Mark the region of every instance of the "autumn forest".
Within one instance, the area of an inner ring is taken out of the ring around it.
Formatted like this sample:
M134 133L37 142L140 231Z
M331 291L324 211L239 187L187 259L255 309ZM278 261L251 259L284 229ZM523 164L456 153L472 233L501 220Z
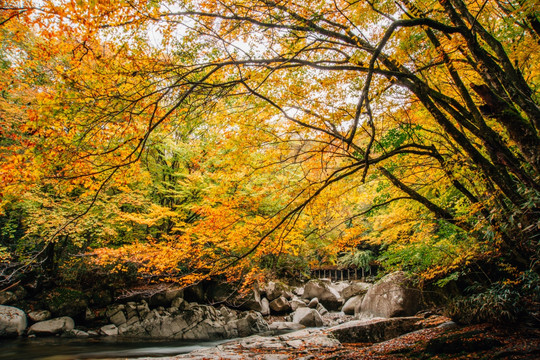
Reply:
M412 275L420 286L451 291L471 308L487 303L495 305L478 316L512 318L540 300L539 270L540 210L540 12L536 0L396 0L134 0L128 1L0 0L0 290L35 281L43 289L61 286L86 290L106 284L123 291L161 284L187 285L215 277L245 287L266 279L305 280L312 269L326 266L353 267L374 277L400 269Z

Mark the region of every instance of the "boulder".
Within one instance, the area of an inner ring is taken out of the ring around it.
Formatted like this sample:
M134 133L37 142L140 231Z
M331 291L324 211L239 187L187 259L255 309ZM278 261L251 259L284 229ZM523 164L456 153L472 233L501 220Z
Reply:
M368 283L355 281L343 289L340 293L342 298L346 301L353 297L366 294L366 293L372 285Z
M184 293L184 289L175 289L171 290L168 290L157 293L150 297L148 300L149 305L155 307L160 306L164 306L166 307L171 306L172 301L178 298L183 298Z
M43 321L48 320L51 318L51 313L47 310L35 310L37 311L32 311L28 313L28 318L33 322L39 322Z
M224 318L226 322L238 319L238 315L237 311L231 309L223 305L219 308L219 311L220 315Z
M15 307L10 306L0 305L0 337L10 337L15 336L22 335L27 325L27 320L24 311Z
M306 308L299 308L294 312L292 322L301 324L307 327L319 327L323 325L323 321L319 313L314 309L309 308L305 307Z
M328 337L321 331L317 329L305 329L280 336L269 337L265 336L252 336L227 342L214 347L200 349L187 354L175 356L175 359L246 359L250 359L285 360L293 358L304 359L315 359L314 355L305 355L309 352L303 349L321 349L321 352L326 354L342 347L338 340ZM300 352L292 354L291 350L298 350ZM294 356L300 353L304 355L300 357Z
M127 322L126 316L124 313L124 311L126 307L124 304L115 304L108 306L106 312L106 316L109 320L109 321L117 326L119 326Z
M310 308L315 308L319 305L319 301L318 298L314 297L316 298L312 298L309 302L307 306Z
M28 333L29 335L33 334L37 335L48 336L57 334L72 330L74 329L74 321L72 318L65 316L66 317L61 317L36 323L29 328Z
M356 313L358 313L361 306L364 295L356 295L356 296L349 298L345 303L342 309L342 313L349 315L353 315Z
M289 302L292 311L296 311L298 308L303 307L307 307L307 304L301 299L299 299L295 297L290 301Z
M322 316L323 316L329 313L327 309L321 304L319 303L316 308L317 312Z
M346 281L341 281L337 282L331 282L326 285L331 288L337 292L340 295L343 290L351 285L350 282Z
M327 333L332 335L342 343L356 343L379 342L391 339L410 332L418 330L422 327L421 322L422 318L416 317L403 317L401 318L358 320L349 322L339 325L327 329Z
M303 296L304 291L304 287L302 286L298 286L300 287L294 287L292 290L293 294L301 297L302 296Z
M117 326L113 324L109 324L109 325L102 326L100 329L100 333L107 336L116 336L119 334L119 330Z
M260 312L262 309L261 298L259 290L256 285L245 294L238 294L228 302L232 307L238 308L242 310L252 310Z
M186 301L182 298L178 297L180 298L176 298L172 301L171 306L181 310L185 309L188 305L187 301Z
M403 272L394 272L384 277L367 291L361 305L361 312L355 315L363 316L380 317L387 317L410 316L416 314L421 308L421 291L413 287Z
M0 292L0 305L6 305L11 304L17 301L17 297L13 292L7 291L2 291L4 292Z
M251 335L254 333L264 332L269 330L268 324L262 319L261 314L253 311L249 311L245 316L246 317L241 318L236 321L236 328L231 329L233 334L239 334L236 336L245 337Z
M269 302L269 304L270 308L273 312L278 314L290 311L291 307L288 301L285 297L281 296Z
M270 302L280 297L284 297L288 300L292 300L292 294L291 292L286 285L280 282L276 282L270 281L265 287L264 289L266 294L266 296Z
M343 302L338 291L334 288L327 282L318 280L311 280L304 286L304 293L302 297L308 299L318 298L319 302L323 304L327 309L332 310L337 310L342 306Z
M145 337L196 340L210 340L250 335L259 332L267 331L268 327L261 314L253 311L239 313L222 305L218 310L211 306L191 304L181 311L176 308L162 309L154 309L148 312L146 316L132 323L129 319L127 323L118 326L118 331L120 335L135 337Z
M270 315L270 304L267 298L262 298L261 301L261 308L260 312L263 316L267 316Z

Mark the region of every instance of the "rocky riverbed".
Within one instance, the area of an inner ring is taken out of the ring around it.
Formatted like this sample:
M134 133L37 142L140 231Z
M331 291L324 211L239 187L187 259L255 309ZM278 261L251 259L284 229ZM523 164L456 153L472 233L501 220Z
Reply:
M357 281L333 283L327 280L313 280L300 287L292 287L276 282L270 282L261 287L254 287L250 292L241 294L232 292L227 286L196 287L165 291L144 299L129 299L124 302L111 303L101 308L86 306L83 310L75 311L82 304L86 304L86 300L78 298L65 300L54 298L47 302L35 302L23 309L9 305L0 305L0 336L51 336L58 335L68 337L118 336L140 338L196 340L210 340L243 337L275 330L296 330L303 327L317 327L334 325L345 320L339 317L324 316L332 312L341 311L345 315L369 317L380 316L387 317L413 315L421 308L417 291L410 288L403 274L395 273L384 278L374 285ZM268 316L283 316L283 321L275 322ZM8 300L14 297L5 296Z
M430 311L420 311L423 307L421 292L412 286L402 273L392 273L375 284L370 284L357 281L333 283L327 280L311 280L303 286L293 287L277 282L270 282L243 294L231 292L229 288L195 286L187 289L170 289L148 297L109 303L103 307L84 307L83 314L71 311L86 301L73 300L72 308L55 300L53 305L39 308L36 304L48 304L27 301L20 302L24 310L17 307L16 296L3 296L14 303L0 306L0 337L52 337L78 339L99 342L107 338L142 342L156 340L201 342L211 340L236 339L222 344L175 357L179 359L287 359L292 358L320 359L330 358L341 359L354 358L355 353L366 353L366 348L378 354L381 348L373 344L384 344L393 339L402 339L394 358L407 358L405 354L422 354L422 350L411 352L406 350L407 336L412 336L410 346L425 347L425 355L441 352L448 358L449 349L463 347L472 351L473 346L463 340L449 340L438 345L434 339L445 337L458 327L448 319ZM478 344L486 351L499 348L505 349L504 337L498 335ZM520 352L524 357L536 353L537 337L532 336L531 346ZM424 339L423 345L418 345L418 339ZM272 332L282 333L271 337Z

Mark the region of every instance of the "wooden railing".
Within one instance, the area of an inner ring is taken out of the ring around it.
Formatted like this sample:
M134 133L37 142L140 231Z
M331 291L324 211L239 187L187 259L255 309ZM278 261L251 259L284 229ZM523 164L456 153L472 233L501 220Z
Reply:
M316 268L311 268L310 273L312 279L324 279L322 278L330 279L333 281L358 280L365 280L365 277L375 275L376 273L376 267L372 266L370 272L364 272L360 269L354 268L341 268L337 266L323 266Z

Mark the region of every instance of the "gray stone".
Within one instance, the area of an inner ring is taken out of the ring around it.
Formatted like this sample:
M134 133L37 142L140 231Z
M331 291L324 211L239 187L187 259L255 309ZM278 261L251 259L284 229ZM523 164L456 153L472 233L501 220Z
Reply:
M294 298L289 302L289 303L291 307L291 310L294 311L299 308L302 307L307 307L307 304L302 299Z
M319 299L315 297L316 298L313 298L309 301L308 306L310 308L316 308L319 304Z
M299 308L294 312L292 321L303 325L307 327L319 327L323 325L323 321L319 313L314 309L309 308Z
M121 304L114 304L107 307L105 315L109 318L113 317L117 312L123 312L124 308L125 310L125 305Z
M10 306L0 305L0 337L8 337L22 335L27 325L27 320L24 311L15 307Z
M302 286L298 286L300 287L294 287L292 290L293 294L299 296L299 297L303 296L304 291L304 287Z
M276 282L270 281L265 287L266 296L270 302L280 297L284 297L288 300L289 300L293 297L291 292L286 285L280 282Z
M242 310L252 310L260 312L262 309L261 298L259 290L257 286L256 285L245 294L238 294L231 299L228 303L233 307L238 308Z
M142 300L136 307L140 319L144 319L150 311L148 304L146 301Z
M301 340L304 348L319 348L330 347L334 348L342 346L337 339L329 337L324 333L320 330L316 329L304 329L287 334L279 336L279 339L288 343L295 340Z
M175 307L179 309L180 310L182 310L186 308L188 303L182 298L176 298L172 301L171 306L174 307Z
M366 293L372 285L368 283L355 281L343 289L340 293L342 298L346 301L353 297L366 294Z
M269 305L271 310L275 313L279 314L290 311L291 307L288 301L285 297L281 296L271 301Z
M149 301L149 305L154 307L161 306L167 307L171 305L174 300L178 298L183 298L184 294L184 289L174 289L172 290L168 290L157 293L150 297Z
M420 321L423 318L415 317L404 317L400 318L359 320L349 322L327 329L327 332L332 335L342 343L350 343L379 342L388 340L419 329L422 327Z
M175 359L200 359L217 360L221 359L236 360L248 359L259 360L285 360L293 358L289 352L292 349L324 349L329 348L334 349L343 347L338 341L325 335L322 331L313 329L305 329L284 335L271 337L253 336L228 342L215 347L196 350L190 353L176 356ZM308 356L301 359L316 359L312 356Z
M318 313L322 316L325 315L329 313L327 309L321 304L319 303L316 308L317 312L320 312Z
M347 300L342 308L342 312L348 315L353 315L356 313L358 313L361 307L362 301L364 297L364 295L357 295L352 297Z
M330 282L330 283L326 285L331 288L337 292L341 297L341 292L346 288L350 286L350 282L346 281L340 281L338 282Z
M308 299L318 298L319 302L323 304L327 309L332 310L337 310L342 306L343 302L338 291L327 282L318 280L311 280L304 286L304 293L302 297Z
M27 314L29 319L33 322L38 322L48 320L52 317L50 311L46 310L34 310L36 311L32 311Z
M128 302L125 307L125 318L127 319L127 323L132 323L139 320L139 314L137 308L137 304L134 302ZM117 326L118 326L122 324L117 324Z
M113 324L109 324L109 325L102 326L100 329L100 331L103 335L110 336L115 336L119 334L119 330L117 326Z
M421 308L421 291L413 287L403 272L395 272L384 277L369 289L362 302L360 316L390 317L407 316L416 314Z
M154 309L148 312L144 318L132 317L127 322L117 327L118 334L125 336L195 340L210 340L230 337L247 336L259 332L268 331L268 327L261 314L253 311L240 312L230 309L223 305L218 310L211 306L192 304L184 310L179 310L175 308L163 309ZM128 304L125 311L129 311L130 305Z
M123 311L119 311L110 316L109 318L110 322L117 326L119 326L127 322L127 320L125 316Z
M227 321L234 320L236 320L238 317L237 311L231 309L223 305L219 308L219 312L222 317Z
M266 298L262 298L261 301L261 308L260 312L263 316L267 316L270 315L270 304L268 299Z
M73 330L75 325L73 319L69 317L65 316L66 317L61 317L36 323L29 328L28 334L34 334L44 336L48 336L63 333L63 332Z

